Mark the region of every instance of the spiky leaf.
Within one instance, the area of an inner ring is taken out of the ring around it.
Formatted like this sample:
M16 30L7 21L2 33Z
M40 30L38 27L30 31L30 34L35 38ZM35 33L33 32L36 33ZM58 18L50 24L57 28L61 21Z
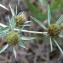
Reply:
M62 54L63 54L63 51L55 39L53 39L55 43L59 49Z
M18 0L18 6L20 2L20 1L21 0Z
M27 49L25 44L23 40L22 39L19 43L19 47L20 46Z
M9 45L10 44L6 44L2 49L1 51L0 49L0 53L1 53L7 49Z
M4 27L0 28L0 32L2 32L7 29L9 28L7 27L2 28Z
M10 9L13 17L14 15L15 17L15 12L13 8L12 8L10 4L9 5Z
M16 59L16 51L15 47L13 47L13 52Z
M52 43L52 39L50 38L49 37L50 41L51 51L52 53L53 48Z
M63 38L63 35L59 35L60 38Z
M16 5L16 16L18 12L17 7Z
M2 38L6 36L7 35L9 31L8 30L4 30L4 31L0 33L0 38Z
M50 8L48 4L48 25L50 25L50 21L51 17L50 12Z
M63 21L63 15L57 20L56 24L60 25L59 24Z
M39 24L42 28L46 29L45 25L40 21L37 19L31 16L30 16L35 22Z
M3 9L10 10L8 8L1 4L0 3L0 7L5 8Z
M14 16L13 18L12 16L11 20L9 17L9 25L12 31L14 30L15 26Z

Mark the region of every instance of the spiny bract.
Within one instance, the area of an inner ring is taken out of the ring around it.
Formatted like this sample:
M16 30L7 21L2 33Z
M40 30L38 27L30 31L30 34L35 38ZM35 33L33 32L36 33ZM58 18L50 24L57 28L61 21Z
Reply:
M56 24L50 24L52 25L48 26L47 31L48 33L51 37L58 36L58 35L60 32L60 26Z
M18 44L19 40L19 36L17 32L12 31L11 30L7 36L6 35L7 42L9 45L13 45L13 46L17 44Z

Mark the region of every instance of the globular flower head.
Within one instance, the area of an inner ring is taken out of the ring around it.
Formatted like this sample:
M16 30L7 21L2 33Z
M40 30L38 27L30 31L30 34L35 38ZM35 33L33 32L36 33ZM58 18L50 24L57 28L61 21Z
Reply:
M17 15L15 19L16 25L16 26L21 27L24 23L26 20L26 16L23 14L19 15Z
M59 35L60 31L60 26L56 24L50 24L52 25L48 26L47 31L49 35L49 36L54 37Z
M18 44L19 40L19 36L17 32L12 31L11 30L7 36L6 35L7 42L8 44L13 46L17 44Z

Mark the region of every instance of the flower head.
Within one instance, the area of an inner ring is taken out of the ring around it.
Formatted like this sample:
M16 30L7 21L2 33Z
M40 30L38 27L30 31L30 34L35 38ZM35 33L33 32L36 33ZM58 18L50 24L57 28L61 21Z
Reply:
M17 32L11 31L10 31L6 37L7 41L8 44L14 46L18 44L19 40L19 36Z
M49 36L54 37L59 35L60 31L60 26L56 24L50 24L52 25L48 26L47 31L49 35Z
M22 13L21 15L17 15L15 18L16 26L21 27L24 23L26 20L26 16Z

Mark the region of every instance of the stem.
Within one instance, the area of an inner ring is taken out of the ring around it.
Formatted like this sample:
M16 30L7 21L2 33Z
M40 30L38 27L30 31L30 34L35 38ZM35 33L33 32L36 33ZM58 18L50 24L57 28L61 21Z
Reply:
M21 32L26 32L31 33L42 34L47 34L47 32L43 32L31 31L25 30L21 30Z
M33 33L38 34L42 34L46 35L47 33L48 32L43 32L31 31L25 30L21 30L21 32ZM8 27L7 26L1 23L0 22L0 26L4 27ZM18 31L20 30L15 28L14 30Z
M25 30L21 30L21 32L33 33L40 34L47 34L47 32L41 32L33 31ZM15 29L17 31L20 29Z

